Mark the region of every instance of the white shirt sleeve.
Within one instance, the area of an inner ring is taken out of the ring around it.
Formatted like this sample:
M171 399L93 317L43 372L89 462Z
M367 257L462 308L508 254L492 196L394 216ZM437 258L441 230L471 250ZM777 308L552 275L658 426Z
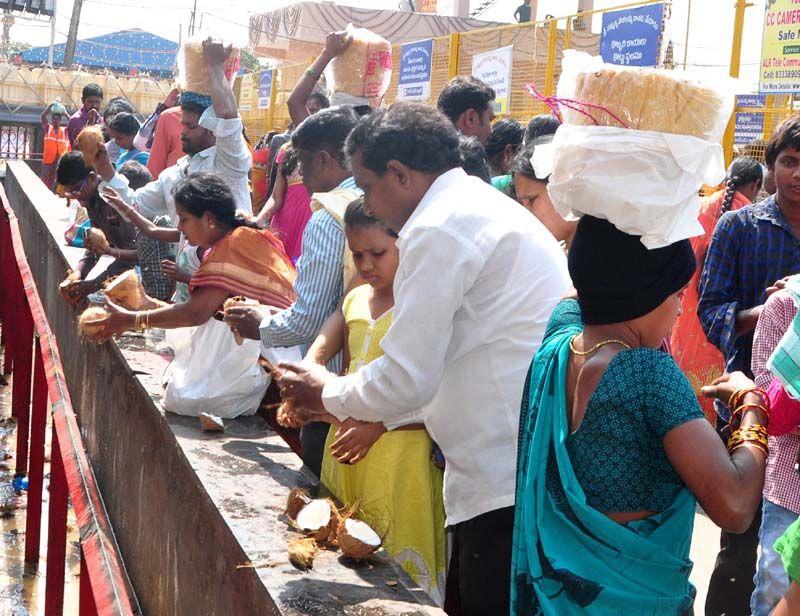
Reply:
M341 419L352 417L364 421L383 422L389 429L421 420L421 410L436 394L444 372L446 356L453 334L455 313L461 308L465 295L473 285L484 266L486 259L475 246L441 228L414 229L403 239L404 249L396 279L393 323L381 343L384 354L355 373L329 381L323 389L323 403L327 411Z
M243 135L243 124L240 116L230 119L221 119L216 116L212 107L208 107L202 115L198 123L203 127L215 134L216 141L215 170L226 177L247 177L252 167L252 156Z
M100 192L106 186L113 188L119 193L123 200L134 208L146 218L150 219L162 215L169 215L168 206L163 192L160 178L153 181L135 191L130 188L127 178L117 172L109 182L101 182L99 188Z

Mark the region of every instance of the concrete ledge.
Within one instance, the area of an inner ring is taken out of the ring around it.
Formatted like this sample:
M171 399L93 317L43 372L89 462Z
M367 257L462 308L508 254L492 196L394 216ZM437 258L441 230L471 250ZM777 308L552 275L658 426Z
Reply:
M389 557L379 554L371 565L355 565L333 552L320 552L312 572L303 575L287 562L286 541L296 536L280 517L290 488L300 485L313 485L297 457L258 416L229 422L225 434L211 436L200 431L198 420L165 414L160 405L162 372L168 360L149 348L140 336L125 336L119 344L93 345L77 336L75 313L61 298L57 288L68 267L75 267L83 251L64 246L63 235L68 223L64 202L49 192L24 162L9 162L5 190L19 221L31 269L59 347L72 400L80 421L82 435L129 574L145 615L249 615L274 614L349 615L442 614Z

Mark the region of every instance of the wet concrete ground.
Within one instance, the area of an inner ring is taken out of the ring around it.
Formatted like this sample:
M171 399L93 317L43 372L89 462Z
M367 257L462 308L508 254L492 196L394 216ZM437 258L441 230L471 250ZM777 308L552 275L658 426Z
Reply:
M42 511L41 548L38 566L27 566L24 562L26 510L26 494L18 495L13 491L14 462L13 457L16 441L16 422L10 417L11 383L9 377L7 386L0 383L0 616L39 616L44 613L44 599L46 559L47 516L49 497L49 460L45 465L45 476ZM78 614L78 576L80 559L78 545L79 538L72 509L68 515L67 562L64 615L71 616ZM49 451L49 439L45 451Z

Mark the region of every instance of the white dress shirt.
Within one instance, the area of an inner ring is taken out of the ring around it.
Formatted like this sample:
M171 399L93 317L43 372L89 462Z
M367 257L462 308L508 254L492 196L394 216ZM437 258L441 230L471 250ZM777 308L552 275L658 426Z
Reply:
M177 183L189 174L200 172L213 172L224 176L232 190L237 209L252 213L252 202L249 188L248 177L252 164L252 156L242 133L243 127L241 118L225 119L217 118L211 106L202 114L199 124L216 135L216 145L206 149L192 156L185 156L178 160L175 165L164 170L157 179L135 191L130 188L125 177L117 173L107 184L119 192L122 198L146 218L150 219L160 215L167 215L177 226L177 215L172 192ZM101 190L106 184L101 182Z
M514 504L518 427L521 398L528 367L541 342L550 313L570 285L565 256L550 233L530 212L491 186L457 168L442 175L433 184L399 234L400 263L394 282L395 304L393 322L381 344L384 355L353 374L328 381L323 391L324 408L340 419L348 417L383 422L390 428L421 420L446 457L444 496L448 526Z

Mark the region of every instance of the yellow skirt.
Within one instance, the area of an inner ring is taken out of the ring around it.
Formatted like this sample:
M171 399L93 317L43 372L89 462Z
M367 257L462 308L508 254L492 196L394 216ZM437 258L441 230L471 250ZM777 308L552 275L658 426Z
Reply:
M330 447L335 440L337 426L332 426L327 437L320 480L345 507L360 502L360 516L383 537L383 547L428 595L441 606L444 602L446 570L445 517L443 501L443 473L431 461L432 441L425 430L404 430L387 432L375 443L363 460L354 465L340 464L331 456Z

